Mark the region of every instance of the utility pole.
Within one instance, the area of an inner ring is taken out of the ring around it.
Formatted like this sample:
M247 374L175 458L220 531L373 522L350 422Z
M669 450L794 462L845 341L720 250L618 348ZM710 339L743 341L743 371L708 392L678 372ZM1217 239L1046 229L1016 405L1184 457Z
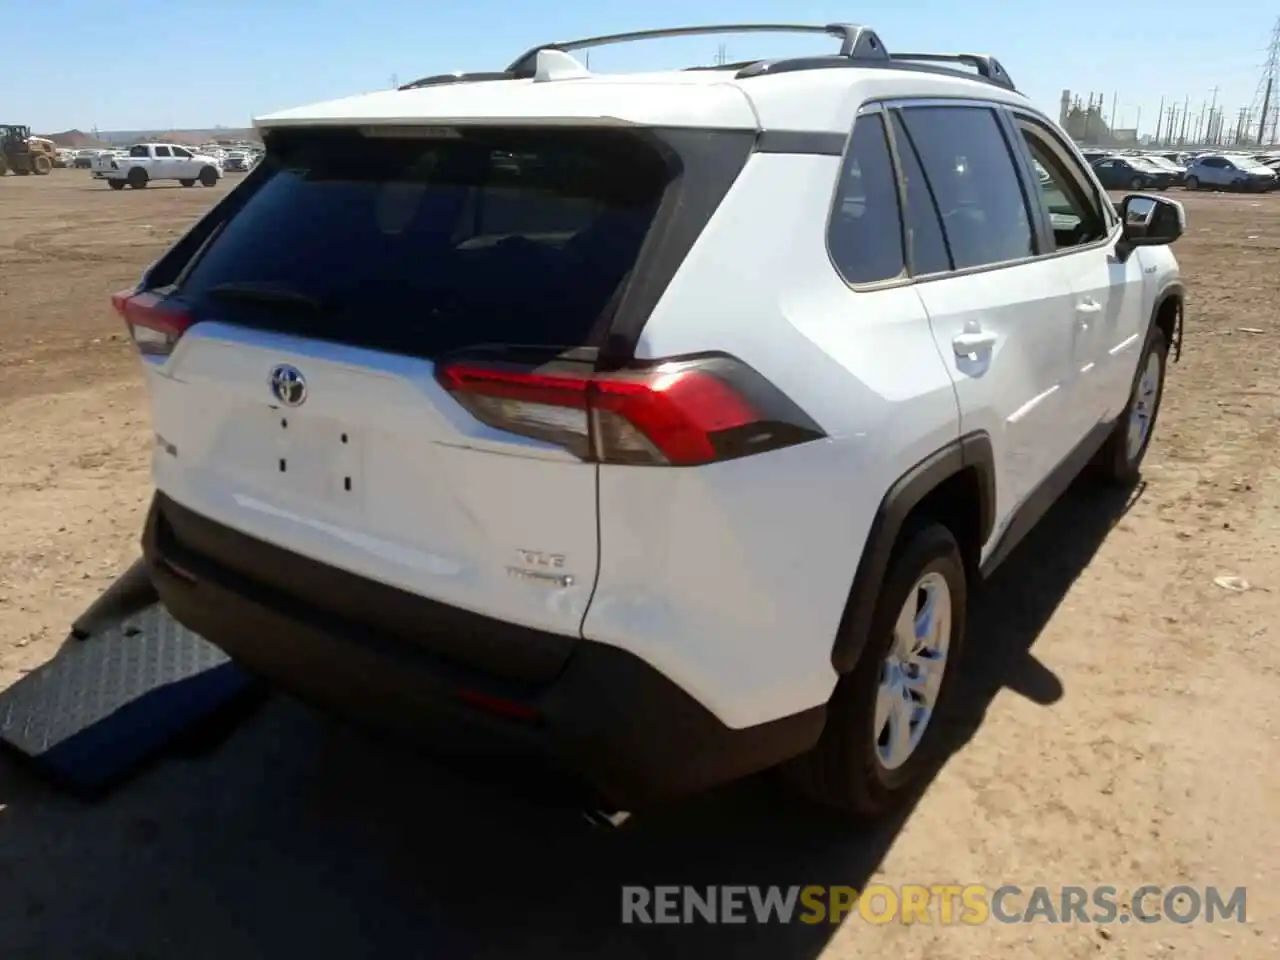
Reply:
M1083 135L1083 139L1086 145L1088 145L1092 113L1094 108L1094 94L1090 91L1088 99L1088 104L1085 113L1085 117Z
M1268 77L1266 81L1264 97L1263 96L1257 139L1258 146L1264 145L1267 122L1273 90L1274 77Z
M1272 104L1277 82L1280 77L1280 17L1276 17L1269 40L1267 58L1260 75L1253 102L1249 105L1252 110L1261 104L1257 140L1259 146L1267 141L1267 131L1273 109ZM1273 123L1271 138L1276 136Z
M1159 109L1157 113L1157 128L1156 126L1153 142L1158 146L1161 142L1161 130L1165 112L1165 97L1162 95Z
M1179 139L1179 145L1182 146L1186 144L1187 140L1187 131L1189 115L1189 95L1184 98L1184 103L1182 111L1182 118L1181 129Z
M1116 113L1119 100L1118 95L1118 91L1113 91L1113 98L1109 126L1112 131L1115 129Z

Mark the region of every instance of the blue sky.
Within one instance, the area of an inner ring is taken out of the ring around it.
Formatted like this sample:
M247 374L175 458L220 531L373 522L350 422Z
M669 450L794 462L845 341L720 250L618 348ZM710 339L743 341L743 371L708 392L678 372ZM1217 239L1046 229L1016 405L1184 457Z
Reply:
M1193 114L1216 93L1231 122L1237 108L1252 103L1277 10L1241 0L1213 3L1077 0L1071 3L916 0L827 4L749 0L543 0L463 0L449 5L417 0L233 0L131 4L95 0L41 0L21 3L3 19L4 53L0 58L0 120L29 124L40 131L241 126L262 113L391 85L430 73L500 68L536 41L697 22L854 20L875 27L891 50L992 52L1001 58L1021 89L1055 117L1061 90L1104 93L1109 117L1113 92L1119 93L1115 125L1152 129L1161 98L1190 101ZM594 52L591 67L600 71L667 67L712 61L722 41L731 60L831 49L823 38L735 37L648 42Z

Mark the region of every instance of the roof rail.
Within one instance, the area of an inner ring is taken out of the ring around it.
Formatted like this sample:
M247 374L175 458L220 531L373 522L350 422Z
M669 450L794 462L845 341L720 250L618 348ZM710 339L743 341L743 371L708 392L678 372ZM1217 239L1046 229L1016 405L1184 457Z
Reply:
M399 91L403 91L444 84L504 80L514 79L512 75L506 72L462 72L458 72L428 76L417 79L395 88Z
M777 23L748 23L703 25L647 30L540 44L521 54L507 69L506 73L518 77L529 77L535 73L537 53L548 49L566 52L628 42L689 36L743 33L795 33L822 34L836 37L841 40L839 55L843 57L855 57L865 61L871 59L888 60L888 55L878 37L868 28L854 24L838 23L825 25Z
M851 67L872 67L929 72L947 76L956 76L980 80L1001 88L1016 92L1016 88L1008 74L995 57L973 54L890 54L887 58L867 60L855 57L817 56L758 61L747 65L736 71L735 78L740 79L790 72ZM977 74L940 64L960 63L975 67Z
M890 53L873 30L856 24L743 23L739 24L714 24L645 30L540 44L522 53L506 70L489 72L460 72L423 77L396 88L403 91L444 84L535 78L538 73L539 54L546 50L561 53L635 41L736 33L795 33L828 35L840 39L841 45L836 54L689 67L689 70L732 70L738 79L788 72L846 67L876 67L926 71L951 76L974 77L968 71L953 69L951 64L973 68L979 80L1016 92L1016 87L1004 67L994 56L970 53Z
M967 53L948 54L942 53L893 53L890 58L895 61L931 63L954 63L972 67L981 78L1009 89L1015 89L1012 81L1000 62L993 56L981 54Z

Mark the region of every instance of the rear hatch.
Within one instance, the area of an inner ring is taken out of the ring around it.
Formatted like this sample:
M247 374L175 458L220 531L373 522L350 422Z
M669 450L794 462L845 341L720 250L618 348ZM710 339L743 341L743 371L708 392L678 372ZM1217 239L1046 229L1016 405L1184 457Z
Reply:
M189 510L275 546L422 598L548 633L543 657L519 659L521 679L547 679L560 669L580 631L598 568L596 466L574 438L586 430L584 412L494 399L487 417L450 396L445 360L474 354L518 360L525 368L588 369L677 170L655 137L608 129L510 128L358 130L293 128L268 134L268 154L237 192L236 208L171 285L118 303L149 363L157 446L154 475L159 490ZM341 591L286 568L264 575L260 565L230 551L210 559L231 570L273 580L268 586L341 619L352 612ZM400 623L400 633L436 652L470 662L466 637L438 633L424 624Z

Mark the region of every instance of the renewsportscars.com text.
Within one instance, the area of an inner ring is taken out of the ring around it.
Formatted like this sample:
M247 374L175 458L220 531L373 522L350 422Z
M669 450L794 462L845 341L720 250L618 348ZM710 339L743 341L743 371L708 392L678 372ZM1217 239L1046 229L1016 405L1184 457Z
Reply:
M1010 884L998 886L937 884L933 885L871 885L862 890L846 886L623 886L621 903L623 924L736 924L839 923L856 918L869 923L933 924L952 925L1051 923L1068 924L1246 922L1246 889L1236 888L1142 885L1127 893L1108 885L1021 886Z

